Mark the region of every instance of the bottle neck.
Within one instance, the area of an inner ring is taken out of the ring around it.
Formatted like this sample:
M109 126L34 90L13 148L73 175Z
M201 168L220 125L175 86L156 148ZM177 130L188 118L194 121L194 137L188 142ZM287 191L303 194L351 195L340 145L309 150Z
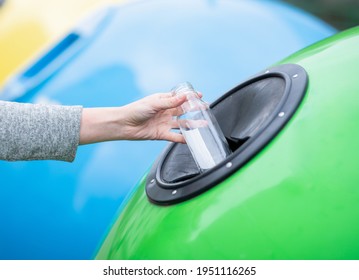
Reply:
M201 103L203 103L199 95L194 89L192 85L188 82L185 82L178 85L174 88L172 90L173 94L179 96L185 95L187 99L188 100L181 105L181 106L184 112L195 111L202 110L200 109L204 106L200 106Z

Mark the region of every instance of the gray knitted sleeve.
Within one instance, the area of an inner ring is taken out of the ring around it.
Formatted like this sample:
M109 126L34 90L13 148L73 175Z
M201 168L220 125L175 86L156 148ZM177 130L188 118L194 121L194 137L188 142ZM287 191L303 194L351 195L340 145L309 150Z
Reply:
M7 160L11 161L20 160L35 160L48 159L72 162L74 160L79 142L80 126L82 111L82 106L70 106L30 104L12 102L0 101L0 160Z

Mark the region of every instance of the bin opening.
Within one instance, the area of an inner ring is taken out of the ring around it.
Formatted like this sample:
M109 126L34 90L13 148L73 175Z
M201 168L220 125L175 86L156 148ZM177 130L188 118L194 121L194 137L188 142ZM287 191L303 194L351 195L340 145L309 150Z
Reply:
M212 109L225 136L231 144L231 147L233 152L239 148L243 143L255 135L269 120L270 115L275 111L283 97L285 90L285 80L280 77L268 77L252 83L245 87L239 89L228 96L216 106Z
M212 168L201 173L194 160L186 144L173 143L164 151L152 168L147 178L146 191L149 198L152 202L160 204L169 204L182 201L197 195L212 187L222 181L242 166L264 147L284 126L294 113L303 97L307 86L307 76L304 69L297 65L290 64L275 67L243 83L231 90L210 106L224 134L233 153L222 162Z
M231 150L234 152L259 131L264 126L284 95L285 83L284 79L279 77L270 77L262 79L234 92L219 103L212 110L227 140ZM160 176L163 181L169 183L174 183L184 181L200 174L200 171L195 162L186 144L181 144L174 147L170 154L162 164Z

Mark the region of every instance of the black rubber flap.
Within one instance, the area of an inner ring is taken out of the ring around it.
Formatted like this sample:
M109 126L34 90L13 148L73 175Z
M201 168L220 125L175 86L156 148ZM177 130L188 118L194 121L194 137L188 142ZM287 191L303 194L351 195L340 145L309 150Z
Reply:
M226 160L201 174L186 144L170 144L152 167L147 179L146 190L149 200L155 203L167 205L180 202L193 197L216 185L235 172L257 153L281 130L291 117L299 105L305 93L307 84L307 76L305 71L302 67L292 64L286 64L269 69L234 88L212 104L211 108L233 152Z
M195 162L191 154L187 145L183 144L178 144L173 147L169 152L166 157L162 165L161 172L160 176L164 182L170 183L174 183L183 181L193 177L200 174L200 171Z

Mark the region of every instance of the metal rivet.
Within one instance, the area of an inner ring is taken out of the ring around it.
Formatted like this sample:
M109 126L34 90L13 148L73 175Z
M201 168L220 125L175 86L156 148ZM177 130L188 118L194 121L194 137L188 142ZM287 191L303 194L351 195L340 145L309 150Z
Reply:
M177 190L173 190L175 191L172 191L172 195L175 195L177 192Z
M228 162L226 165L227 169L228 168L232 167L232 162Z
M155 179L152 179L150 182L152 185L155 181Z
M296 74L291 77L296 78L298 77L298 74Z
M278 115L280 117L282 117L286 114L284 112L280 112Z

